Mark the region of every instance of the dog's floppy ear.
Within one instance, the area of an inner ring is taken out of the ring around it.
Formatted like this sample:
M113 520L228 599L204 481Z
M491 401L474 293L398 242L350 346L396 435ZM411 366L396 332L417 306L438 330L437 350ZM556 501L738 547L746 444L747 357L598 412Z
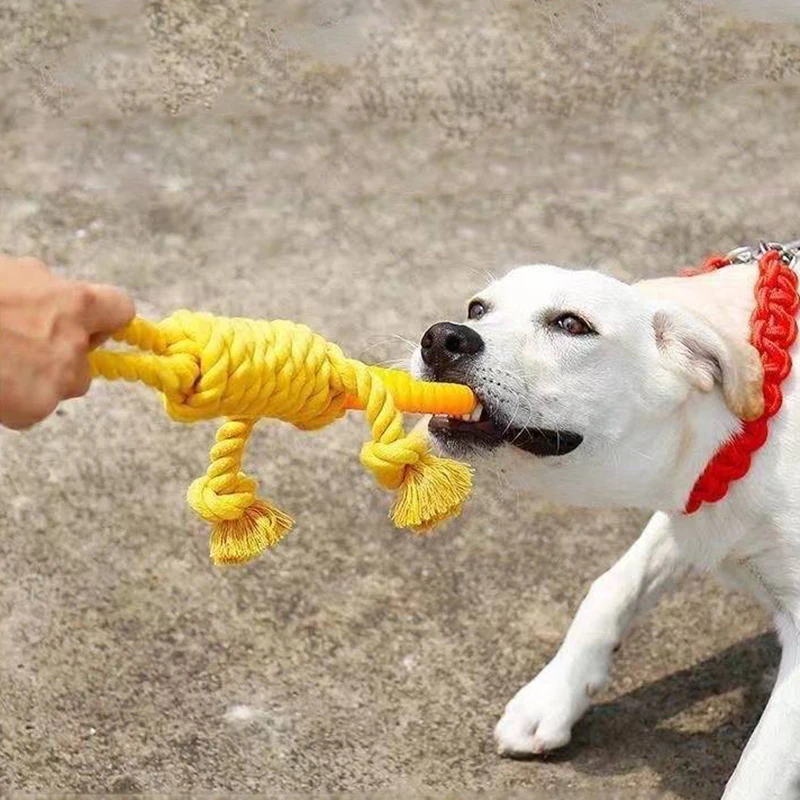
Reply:
M727 406L739 418L746 421L758 418L763 412L764 406L762 390L763 371L758 353L749 343L734 341L720 333L705 321L681 310L659 311L654 314L653 323L657 346L663 358L670 362L670 366L685 375L692 385L704 392L710 392L716 383L720 383Z

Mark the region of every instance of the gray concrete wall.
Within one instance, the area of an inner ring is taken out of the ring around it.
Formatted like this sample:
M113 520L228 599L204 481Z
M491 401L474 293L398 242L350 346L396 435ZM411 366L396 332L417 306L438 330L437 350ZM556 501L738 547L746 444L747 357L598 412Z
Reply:
M142 314L156 318L179 307L305 321L365 360L399 360L429 322L460 313L463 299L491 274L530 260L596 266L625 279L667 273L745 241L799 236L800 19L794 3L671 3L583 5L577 2L266 2L195 0L1 0L0 16L0 250L38 255L70 275L121 283L133 293ZM763 615L748 602L699 578L647 620L622 651L613 682L565 752L546 761L510 762L496 757L490 731L505 702L553 653L586 587L638 535L642 514L558 509L509 493L487 472L461 521L422 541L393 530L386 518L387 500L356 462L364 425L357 416L317 435L265 424L253 444L248 462L269 495L297 517L297 529L276 552L243 569L217 572L206 560L206 532L182 502L186 485L203 469L214 426L170 425L150 392L130 386L100 385L29 434L0 434L0 787L30 792L261 792L274 797L381 791L393 797L515 794L520 797L658 797L706 800L717 797L766 698L763 677L776 655Z

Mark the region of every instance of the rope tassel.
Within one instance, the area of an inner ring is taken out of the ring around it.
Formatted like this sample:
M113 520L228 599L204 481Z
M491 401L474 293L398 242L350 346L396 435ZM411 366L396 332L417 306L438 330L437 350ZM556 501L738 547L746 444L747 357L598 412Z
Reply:
M242 564L279 542L291 528L292 519L256 494L257 482L242 471L243 454L257 420L275 417L305 431L319 429L342 417L349 408L364 410L373 438L362 447L361 461L381 485L398 493L390 515L397 526L423 532L459 512L472 487L472 470L466 465L431 454L428 440L418 433L405 434L400 411L462 415L474 410L477 401L471 390L464 385L418 382L405 372L372 367L344 356L339 348L304 326L291 322L223 318L180 310L157 325L138 317L113 337L134 347L135 351L95 350L90 356L93 374L112 380L140 381L160 392L169 417L182 422L227 417L218 430L206 474L192 483L186 498L195 512L212 525L210 556L215 564Z

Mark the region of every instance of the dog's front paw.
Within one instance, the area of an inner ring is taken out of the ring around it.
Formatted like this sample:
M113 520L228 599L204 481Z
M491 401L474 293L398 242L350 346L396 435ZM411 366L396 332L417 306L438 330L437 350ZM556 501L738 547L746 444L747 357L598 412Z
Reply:
M591 703L587 690L587 683L576 679L556 662L551 662L532 681L522 688L508 704L502 717L495 728L495 736L499 754L511 757L522 757L546 753L566 745L570 742L572 725L585 713Z

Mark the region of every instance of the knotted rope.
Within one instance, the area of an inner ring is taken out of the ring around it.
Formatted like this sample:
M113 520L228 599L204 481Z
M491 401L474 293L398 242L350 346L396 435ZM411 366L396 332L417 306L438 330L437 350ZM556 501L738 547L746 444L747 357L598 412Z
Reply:
M191 483L187 501L196 512L213 525L210 549L214 563L243 563L279 541L291 527L292 520L268 502L256 497L256 481L241 471L244 451L256 421L263 417L279 419L303 430L316 430L337 420L350 408L364 409L373 437L361 449L361 461L383 487L398 491L391 515L396 525L420 531L458 513L471 488L471 469L464 464L434 456L424 435L404 433L401 412L467 414L476 406L476 399L468 386L419 382L403 371L375 368L344 356L339 347L302 325L291 322L216 317L210 314L179 311L156 325L138 317L112 337L133 346L137 351L96 350L90 356L93 374L112 380L140 381L160 392L168 415L177 421L190 422L221 417L228 418L218 430L206 474Z
M696 483L685 506L685 514L694 513L704 503L716 502L726 495L731 483L742 478L748 472L753 454L766 442L768 435L768 422L780 409L783 398L781 385L791 370L792 362L789 350L797 338L798 278L794 270L783 262L778 250L767 250L759 260L759 276L755 287L756 306L751 318L751 343L760 354L764 375L763 382L764 414L757 419L743 423L740 432L716 453ZM700 268L684 271L683 275L695 275L709 272L731 265L731 260L725 257L714 257L706 260Z

